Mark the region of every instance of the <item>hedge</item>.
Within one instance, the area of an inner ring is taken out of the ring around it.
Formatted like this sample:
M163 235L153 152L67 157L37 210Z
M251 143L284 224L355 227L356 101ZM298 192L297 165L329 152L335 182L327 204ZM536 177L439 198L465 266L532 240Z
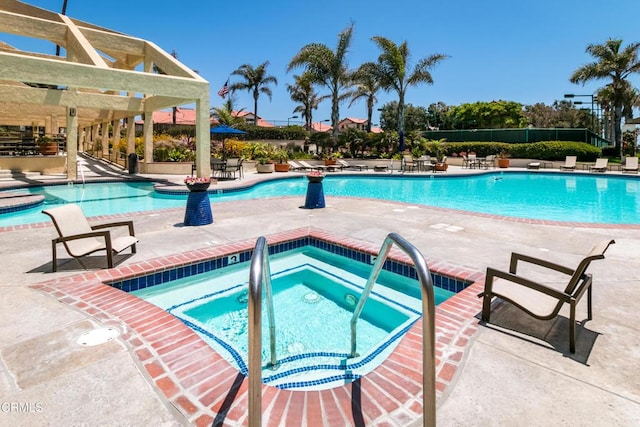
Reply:
M578 161L591 162L602 156L602 149L583 142L551 141L542 141L534 143L511 143L489 142L452 142L443 144L443 149L446 155L463 152L473 152L482 157L503 152L509 153L513 158L525 158L554 161L563 160L569 155L573 155L577 156Z

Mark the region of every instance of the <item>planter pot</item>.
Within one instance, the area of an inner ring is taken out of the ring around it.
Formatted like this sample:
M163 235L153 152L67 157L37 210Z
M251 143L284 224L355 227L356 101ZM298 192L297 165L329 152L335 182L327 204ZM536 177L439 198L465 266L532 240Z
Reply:
M507 158L499 158L498 160L498 164L499 168L508 168L509 166L509 159Z
M324 177L316 176L307 176L309 182L312 183L318 183L322 182L322 181Z
M337 164L337 160L333 159L325 159L324 162L325 166L335 166Z
M207 182L203 183L198 183L186 185L190 192L200 192L207 191L210 185L210 182Z
M43 155L57 155L58 153L58 144L55 142L50 142L48 143L43 143L39 144L39 152Z
M290 169L290 165L286 163L282 164L274 164L275 173L276 172L288 172Z
M275 169L275 168L273 163L270 163L266 164L256 164L256 172L261 173L273 173Z

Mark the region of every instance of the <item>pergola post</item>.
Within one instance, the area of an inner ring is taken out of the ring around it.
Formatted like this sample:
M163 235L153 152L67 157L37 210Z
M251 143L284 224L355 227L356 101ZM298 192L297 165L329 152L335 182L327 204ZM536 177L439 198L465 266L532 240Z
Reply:
M196 172L198 177L208 177L211 175L210 156L210 146L211 140L209 111L210 105L209 95L208 92L196 101Z
M67 162L67 180L72 181L77 179L77 169L78 135L78 120L76 111L77 111L75 107L67 107L66 124L66 128L67 136L66 140Z
M109 127L108 122L102 122L100 126L101 130L102 155L103 156L100 157L109 159Z
M127 155L131 154L136 152L135 141L135 117L132 116L127 118L126 136L127 140Z
M152 111L147 111L149 112L145 112L143 124L144 155L144 164L148 164L153 162L153 126ZM147 171L145 170L143 173Z
M117 162L119 158L120 154L120 146L119 148L121 137L121 120L116 118L113 122L113 147L115 155L115 157L114 161Z

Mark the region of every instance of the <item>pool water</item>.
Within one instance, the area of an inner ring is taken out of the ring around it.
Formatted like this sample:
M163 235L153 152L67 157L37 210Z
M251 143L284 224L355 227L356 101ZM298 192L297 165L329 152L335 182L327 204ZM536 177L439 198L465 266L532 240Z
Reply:
M419 283L415 280L383 270L357 323L357 351L360 357L348 358L350 347L350 323L353 311L371 270L370 265L307 246L270 257L274 306L278 367L275 371L267 367L270 360L268 321L266 307L263 303L262 340L263 382L280 388L307 389L327 388L355 380L378 366L394 349L404 334L421 315L421 307ZM248 346L247 313L248 261L206 273L146 288L132 293L172 313L195 331L228 361L245 374ZM437 304L455 293L443 289L435 288Z
M153 183L147 182L136 182L124 183L114 183L58 185L23 188L25 189L9 190L14 193L27 194L42 194L45 198L43 204L22 211L0 214L0 226L5 226L50 221L50 218L41 212L44 209L67 203L75 203L81 206L86 216L93 216L153 210L176 207L184 207L186 203L186 195L179 198L168 199L156 197Z
M441 175L435 177L390 175L376 176L369 175L344 177L328 176L323 180L324 194L330 204L331 196L371 198L521 218L575 222L621 224L640 224L640 179L636 176L605 176L592 174L503 172L498 171L482 175L449 177ZM0 214L0 226L24 224L49 220L41 211L49 205L69 202L80 203L87 216L184 207L188 196L162 194L154 191L152 183L115 183L66 186L47 186L14 191L44 194L46 204L23 211ZM209 196L212 203L270 197L293 196L304 198L308 182L303 175L292 178L260 183L245 189L229 192L211 192Z

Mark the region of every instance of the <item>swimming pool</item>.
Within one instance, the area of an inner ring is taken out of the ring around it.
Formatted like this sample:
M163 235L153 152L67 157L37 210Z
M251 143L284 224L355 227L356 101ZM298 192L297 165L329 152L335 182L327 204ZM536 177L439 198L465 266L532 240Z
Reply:
M471 176L397 176L391 175L327 176L323 182L325 196L330 204L331 196L372 198L521 218L575 222L621 224L640 224L640 177L563 173L498 172ZM152 183L116 183L67 186L53 186L14 190L20 192L41 193L45 195L45 204L73 201L80 203L88 216L169 208L185 206L186 195L164 194L154 191ZM261 182L250 187L221 192L210 192L211 203L235 200L287 196L304 197L307 183L303 175L290 178ZM40 206L25 211L0 214L0 226L5 226L46 221Z
M348 249L315 239L303 239L270 247L275 253L270 258L274 292L278 370L263 369L263 383L286 389L323 389L352 381L376 368L394 349L404 335L421 315L420 290L413 268L390 260L380 275L358 324L358 358L347 358L350 347L350 321L353 309L371 271L372 255ZM232 258L225 257L210 264L208 272L201 266L191 270L166 271L159 275L112 284L164 309L184 322L241 372L246 374L247 334L247 300L248 260L250 253ZM468 286L467 282L433 273L436 305ZM263 364L269 361L269 335L266 329L263 333ZM268 328L267 322L263 318L263 328Z

